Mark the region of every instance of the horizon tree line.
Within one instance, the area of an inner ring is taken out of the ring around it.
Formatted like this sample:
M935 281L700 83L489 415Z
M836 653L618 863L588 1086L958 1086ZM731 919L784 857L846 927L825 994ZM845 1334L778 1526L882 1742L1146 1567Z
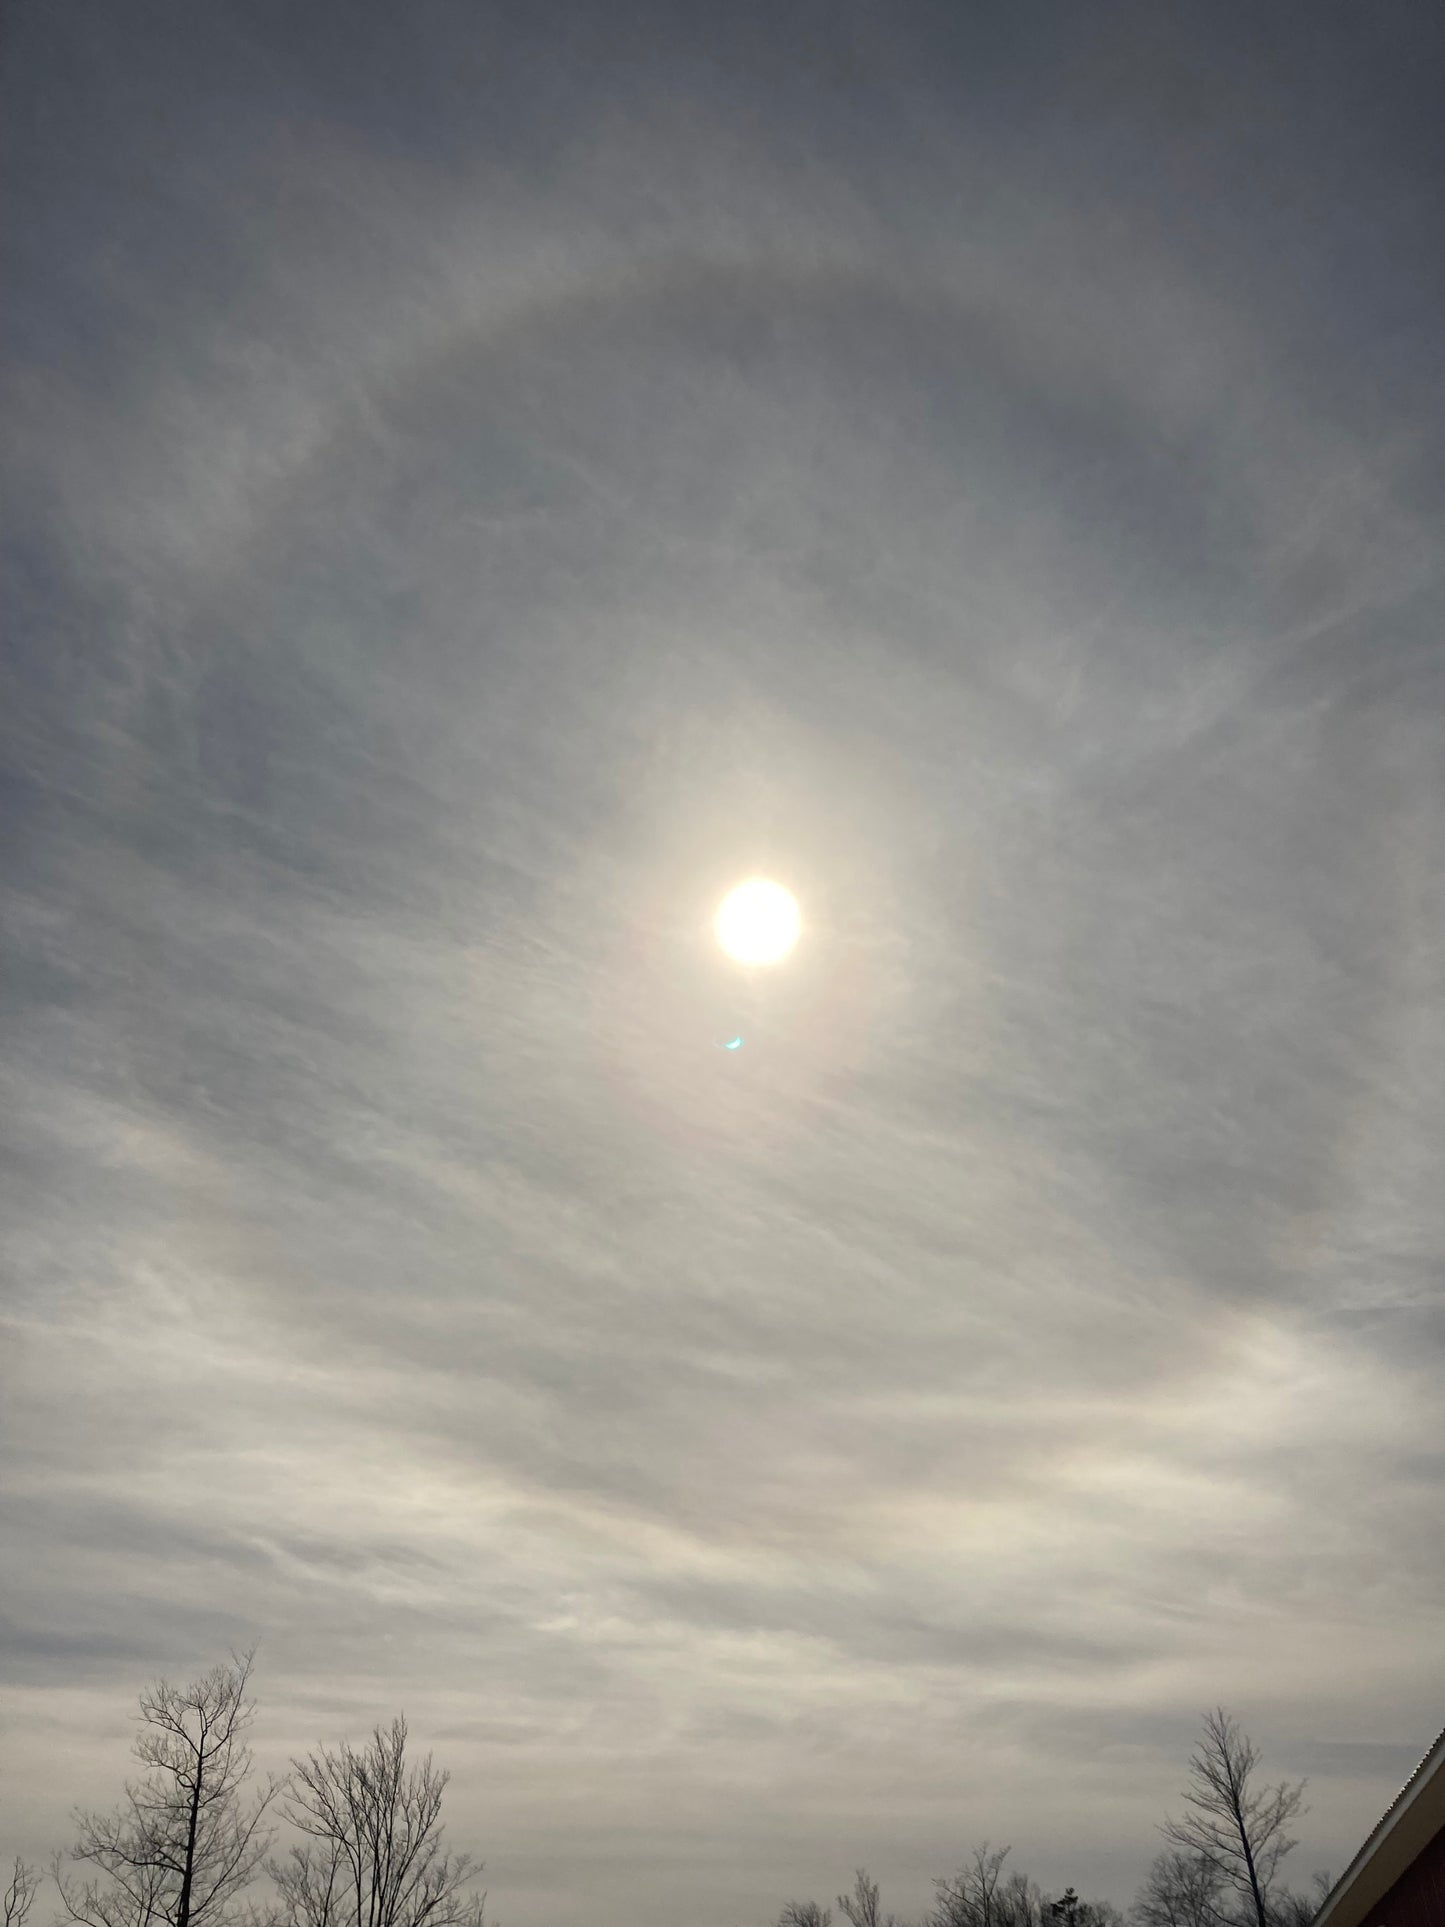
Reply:
M112 1811L74 1810L77 1837L68 1855L56 1852L48 1869L61 1898L58 1927L485 1927L485 1895L473 1887L481 1864L446 1847L440 1806L449 1775L426 1757L409 1765L405 1716L376 1727L361 1748L346 1742L292 1760L289 1772L251 1791L253 1761L246 1737L256 1713L249 1691L255 1649L232 1657L182 1689L162 1680L140 1696L140 1730L132 1750L144 1773L125 1784L123 1800ZM42 1879L39 1870L18 1858L4 1899L2 1927L25 1927ZM301 1836L280 1858L271 1855L277 1817ZM260 1905L242 1899L261 1872L269 1876L273 1893Z
M1264 1785L1259 1782L1260 1751L1222 1707L1204 1715L1203 1732L1189 1760L1182 1817L1163 1821L1159 1830L1169 1844L1154 1860L1126 1915L1111 1903L1082 1900L1073 1887L1052 1898L1020 1871L1002 1871L1011 1848L992 1849L986 1840L953 1876L934 1880L935 1902L918 1927L1126 1927L1225 1927L1309 1927L1333 1883L1327 1872L1315 1874L1313 1897L1291 1892L1280 1885L1280 1866L1297 1843L1287 1830L1303 1810L1304 1781ZM860 1867L851 1895L838 1895L836 1906L851 1927L908 1927L893 1914L881 1911L878 1884ZM811 1900L787 1902L773 1927L833 1927L832 1909Z
M253 1648L179 1689L163 1679L140 1695L140 1729L131 1751L143 1770L111 1811L75 1809L76 1842L48 1865L62 1905L54 1927L487 1927L480 1861L446 1847L440 1808L449 1776L427 1756L409 1764L405 1716L375 1727L360 1748L346 1742L292 1759L288 1773L252 1788ZM1164 1841L1126 1915L1109 1902L1083 1900L1072 1887L1051 1897L1017 1868L1004 1869L1012 1848L981 1843L952 1875L934 1879L934 1901L916 1927L1166 1927L1309 1927L1332 1882L1316 1873L1312 1899L1283 1887L1280 1867L1296 1843L1288 1828L1303 1811L1304 1782L1261 1783L1259 1750L1222 1707L1208 1713L1188 1765L1183 1814L1160 1824ZM839 1927L911 1927L882 1906L878 1883L859 1867L851 1891L835 1896ZM25 1927L42 1884L41 1870L17 1857L0 1901L0 1927ZM787 1901L772 1927L834 1927L834 1908L811 1899ZM279 1857L272 1853L278 1819L296 1836ZM264 1872L271 1892L258 1904L247 1893Z

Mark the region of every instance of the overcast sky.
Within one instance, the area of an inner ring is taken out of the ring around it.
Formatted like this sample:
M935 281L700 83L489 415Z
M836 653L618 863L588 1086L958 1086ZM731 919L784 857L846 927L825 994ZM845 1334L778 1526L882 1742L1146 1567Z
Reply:
M1222 1700L1312 1800L1292 1872L1343 1866L1443 1721L1445 1194L1445 474L1441 465L1445 16L1429 5L469 4L464 0L13 0L4 25L4 972L0 1852L63 1845L71 1803L116 1797L138 1690L255 1642L263 1762L405 1712L451 1774L451 1833L480 1852L502 1927L754 1927L794 1894L834 1895L863 1861L905 1914L986 1835L1043 1883L1127 1902L1153 1852L1203 1708ZM747 982L712 941L718 897L757 870L797 892L805 930L791 962Z

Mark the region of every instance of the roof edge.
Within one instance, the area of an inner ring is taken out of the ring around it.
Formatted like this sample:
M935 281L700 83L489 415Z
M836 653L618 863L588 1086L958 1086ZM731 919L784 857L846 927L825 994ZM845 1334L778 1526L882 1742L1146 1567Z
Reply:
M1388 1892L1445 1822L1445 1731L1441 1732L1365 1841L1314 1917L1313 1927L1358 1927L1370 1909ZM1421 1834L1420 1828L1433 1816L1436 1824ZM1438 1796L1439 1814L1434 1814Z

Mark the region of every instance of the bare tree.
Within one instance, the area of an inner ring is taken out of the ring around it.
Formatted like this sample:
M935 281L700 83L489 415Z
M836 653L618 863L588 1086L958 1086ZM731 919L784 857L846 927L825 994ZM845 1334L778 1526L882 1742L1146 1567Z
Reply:
M948 1880L935 1880L936 1900L929 1927L1006 1927L1012 1927L1019 1913L1019 1900L1028 1905L1027 1882L1022 1896L1015 1881L1000 1895L1003 1863L1012 1849L991 1850L987 1841L972 1849L970 1861Z
M1254 1782L1261 1755L1230 1715L1220 1708L1205 1716L1204 1733L1191 1757L1189 1782L1182 1796L1191 1811L1179 1820L1166 1822L1160 1830L1172 1845L1206 1860L1218 1875L1221 1889L1238 1900L1251 1927L1271 1927L1271 1893L1281 1862L1296 1843L1286 1832L1290 1823L1302 1810L1303 1781L1258 1788Z
M1160 1854L1153 1862L1131 1910L1135 1927L1221 1927L1222 1878L1214 1864L1199 1853L1186 1853L1176 1848Z
M255 1714L247 1694L254 1654L233 1656L184 1689L162 1680L139 1698L141 1730L132 1751L147 1773L127 1786L125 1801L111 1813L76 1811L78 1837L69 1858L95 1870L87 1879L67 1875L60 1854L52 1865L66 1915L80 1927L222 1927L234 1917L236 1897L252 1878L269 1844L262 1824L275 1790L269 1786L249 1802L243 1795L252 1764L245 1736Z
M38 1890L41 1878L40 1870L17 1856L13 1865L12 1873L3 1895L3 1927L24 1927Z
M471 1892L469 1884L481 1867L468 1855L445 1851L440 1809L449 1774L434 1767L430 1754L416 1767L406 1764L407 1723L399 1715L388 1730L378 1726L360 1752L347 1744L293 1762L283 1814L306 1839L268 1867L278 1891L278 1903L269 1916L270 1927L483 1927L485 1895Z
M1020 1871L1014 1871L994 1895L993 1903L996 1927L1041 1927L1044 1919L1044 1901L1040 1890Z
M1312 1876L1313 1896L1284 1892L1271 1902L1271 1927L1310 1927L1334 1886L1333 1876L1325 1870L1316 1870Z
M832 1909L822 1907L813 1900L803 1901L788 1901L779 1916L775 1927L831 1927Z
M1286 1892L1271 1900L1269 1916L1271 1927L1310 1927L1318 1910L1314 1903L1305 1896L1290 1892Z
M902 1927L892 1913L885 1916L880 1911L878 1883L870 1879L865 1869L856 1869L853 1894L837 1896L837 1906L853 1927Z

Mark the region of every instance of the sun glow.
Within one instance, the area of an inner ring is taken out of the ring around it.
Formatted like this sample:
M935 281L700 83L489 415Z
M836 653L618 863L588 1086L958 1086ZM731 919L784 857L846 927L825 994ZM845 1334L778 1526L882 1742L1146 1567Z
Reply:
M726 895L716 913L714 928L721 947L735 961L745 965L769 965L779 962L792 951L800 931L800 913L795 897L782 885L767 878L755 877L740 883Z

